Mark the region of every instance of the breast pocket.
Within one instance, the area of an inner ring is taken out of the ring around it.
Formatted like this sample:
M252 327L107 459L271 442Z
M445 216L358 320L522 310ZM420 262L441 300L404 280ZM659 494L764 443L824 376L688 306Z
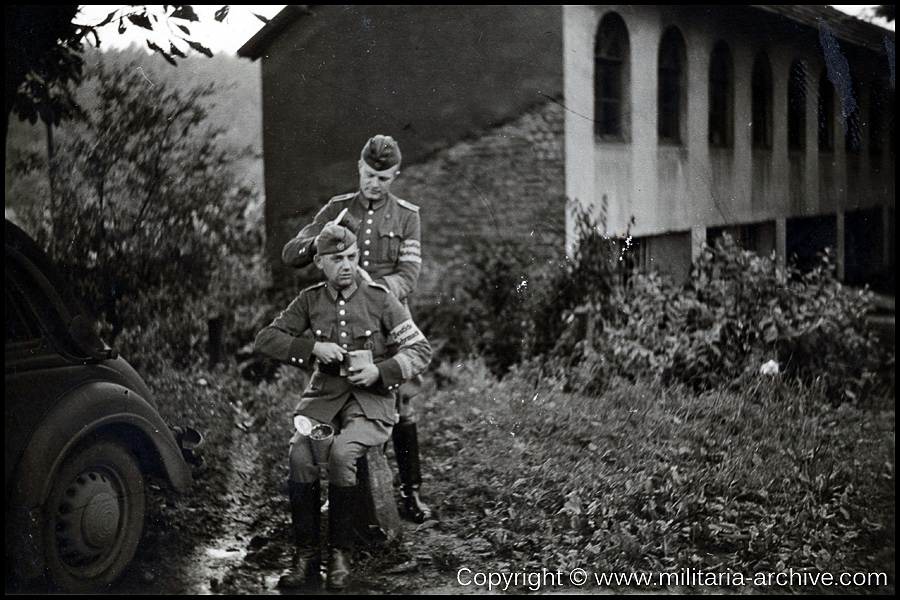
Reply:
M380 330L359 326L353 328L354 342L354 349L369 349L372 353L373 357L378 357L384 354L386 349L386 344L384 336Z
M314 337L316 341L323 342L336 342L335 338L334 329L334 325L328 327L312 328L312 332Z
M390 262L394 263L398 261L399 257L399 250L401 242L401 238L399 234L399 230L394 223L385 223L380 230L379 253L379 259L383 262Z

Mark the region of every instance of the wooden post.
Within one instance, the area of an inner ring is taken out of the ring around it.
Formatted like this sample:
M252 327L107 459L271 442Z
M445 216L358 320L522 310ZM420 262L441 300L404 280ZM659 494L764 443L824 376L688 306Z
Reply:
M214 366L220 362L222 358L222 342L224 326L224 319L220 314L208 319L208 333L209 331L208 346L209 358L210 366Z

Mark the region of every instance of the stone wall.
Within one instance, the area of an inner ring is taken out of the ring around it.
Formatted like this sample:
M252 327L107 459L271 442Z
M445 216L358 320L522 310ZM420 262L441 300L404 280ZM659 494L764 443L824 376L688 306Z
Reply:
M499 125L438 152L422 163L404 166L393 188L397 195L419 206L423 232L423 268L415 304L426 302L435 292L442 273L457 259L464 259L466 251L478 240L488 240L497 245L509 245L530 261L537 263L561 259L564 252L565 198L563 142L564 108L554 101L546 101L507 123Z

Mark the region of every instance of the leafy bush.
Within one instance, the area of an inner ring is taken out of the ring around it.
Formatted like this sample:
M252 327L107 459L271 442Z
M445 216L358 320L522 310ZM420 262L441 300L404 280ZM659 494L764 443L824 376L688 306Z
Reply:
M572 258L538 258L526 244L508 242L500 245L484 240L471 240L459 250L459 259L447 267L438 288L437 300L415 311L430 338L441 340L444 355L454 360L461 357L482 356L494 374L501 375L523 360L543 354L558 344L560 335L573 335L566 325L573 320L575 308L605 317L613 314L612 295L619 272L616 258L619 252L616 242L603 238L583 213L578 221L583 241Z
M570 386L588 392L601 392L612 377L655 378L663 382L683 382L699 391L744 385L769 360L776 361L785 377L798 379L808 385L816 383L831 402L860 401L877 389L877 373L887 360L884 348L867 325L866 316L872 310L872 293L843 286L836 278L829 252L823 256L821 265L806 273L778 267L774 257L762 257L741 248L728 236L723 236L714 247L706 247L694 265L689 282L679 287L655 273L633 275L628 286L611 289L606 313L596 310L594 297L585 299L582 304L600 323L583 339L570 331L561 335L559 345L539 367L539 373L566 380ZM606 263L608 255L590 247L578 257L591 263Z
M106 67L101 63L95 77L97 98L83 120L65 130L51 166L51 197L24 216L30 230L56 261L94 316L102 319L104 337L136 361L170 360L183 365L197 360L205 350L207 317L230 314L248 294L264 286L266 277L259 259L262 243L261 224L252 220L256 193L238 184L231 165L241 155L216 143L219 132L207 127L204 100L215 92L212 86L181 90L145 80L138 64Z
M495 372L502 373L519 360L527 347L531 344L529 322L534 285L531 274L521 263L519 249L509 244L496 246L482 240L474 240L460 254L461 258L447 268L439 286L436 299L432 305L417 310L423 328L431 340L441 339L444 355L454 360L463 356L484 355Z

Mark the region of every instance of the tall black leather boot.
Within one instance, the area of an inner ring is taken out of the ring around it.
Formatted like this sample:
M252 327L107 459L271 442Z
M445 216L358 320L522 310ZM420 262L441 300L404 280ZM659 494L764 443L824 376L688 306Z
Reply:
M321 561L320 542L320 526L321 522L320 501L320 484L318 480L312 483L300 483L288 481L295 546L290 572L280 578L278 585L286 588L302 587L318 576Z
M400 422L394 426L392 433L394 448L398 466L401 483L401 495L403 499L402 514L414 522L422 523L433 516L433 512L430 507L421 501L419 497L419 489L422 481L421 476L419 457L419 452L416 423L406 423Z
M350 560L349 555L352 545L352 505L355 499L358 486L339 487L334 485L329 485L329 545L330 553L327 572L327 587L331 590L343 590L348 584L350 577Z

